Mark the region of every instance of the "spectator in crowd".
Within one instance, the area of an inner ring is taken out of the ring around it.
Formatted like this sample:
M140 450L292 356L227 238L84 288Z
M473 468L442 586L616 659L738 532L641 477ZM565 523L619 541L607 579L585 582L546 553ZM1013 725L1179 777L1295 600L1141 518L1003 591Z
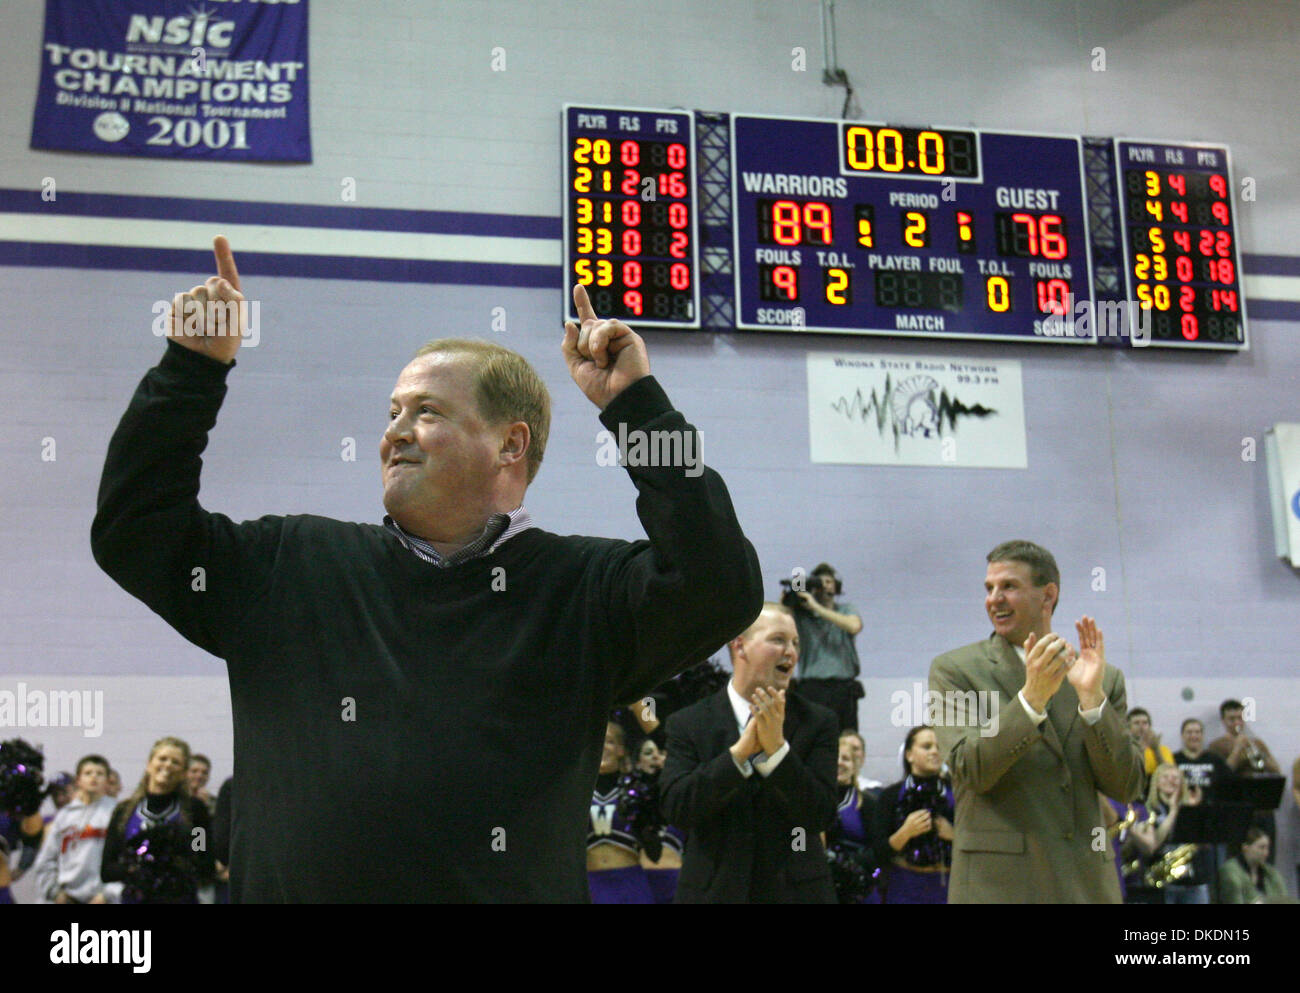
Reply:
M189 765L190 753L188 744L179 738L163 737L152 746L141 781L129 798L116 806L107 831L101 872L104 882L124 882L122 903L150 902L148 894L142 899L134 893L137 888L149 889L149 881L143 878L144 869L132 866L127 850L128 844L144 831L167 824L177 824L187 838L194 838L193 829L202 829L205 845L190 846L187 856L194 883L193 892L178 902L198 903L197 888L211 879L213 872L213 854L209 836L210 820L205 804L189 796L185 775Z
M1150 714L1144 708L1131 708L1128 714L1128 724L1130 735L1143 757L1144 773L1148 780L1159 764L1174 764L1173 755L1169 748L1161 743L1161 736L1153 730Z
M863 624L852 605L835 599L842 591L842 582L831 565L822 563L815 567L809 578L810 591L796 591L797 605L794 615L800 642L796 692L807 700L828 707L836 714L839 728L858 729L858 701L864 694L859 680L860 664L853 638L861 631Z
M203 802L211 814L215 812L216 799L207 791L206 786L209 780L211 771L211 762L207 756L196 753L191 757L187 773L188 788L191 796Z
M29 813L22 811L0 811L0 905L14 904L10 885L21 878L26 868L30 867L41 845L45 826L44 820L39 810Z
M1289 902L1286 886L1280 874L1268 861L1270 840L1261 828L1253 825L1247 832L1238 854L1225 863L1219 873L1219 901L1225 904L1238 904L1276 902Z
M1239 700L1229 699L1221 704L1220 715L1226 733L1210 743L1207 749L1223 758L1229 769L1238 774L1265 773L1280 774L1280 768L1267 746L1262 740L1246 732L1243 705Z
M1143 866L1156 849L1154 826L1142 798L1129 803L1117 801L1098 792L1104 825L1114 853L1116 868L1125 903L1149 903L1153 900L1139 898L1143 885L1141 878Z
M954 835L954 794L951 786L941 775L944 760L933 728L918 726L909 731L904 741L903 764L904 778L883 788L879 796L875 831L881 863L885 868L883 903L890 904L943 904L947 902L948 878L951 867Z
M861 735L858 731L846 728L840 732L840 742L849 744L852 752L857 773L857 784L860 791L878 791L884 784L877 780L873 779L864 771L865 755L865 742Z
M601 761L590 807L590 822L587 840L587 870L592 904L652 904L654 900L640 858L643 842L626 816L627 798L620 779L631 767L626 748L626 733L620 724L611 720L607 725Z
M229 904L230 878L229 862L230 838L233 814L233 777L228 777L222 784L218 793L212 824L214 867L214 903L221 905Z
M105 795L111 798L115 799L119 796L122 784L120 774L118 771L110 767L108 773L105 788Z
M662 769L664 762L664 753L652 738L646 737L638 750L636 767L647 774L657 775Z
M1294 802L1298 811L1300 811L1300 758L1297 758L1293 764L1292 771L1292 793ZM1293 844L1297 853L1296 864L1297 893L1300 893L1300 831L1293 833Z
M832 874L840 904L879 904L881 900L879 885L881 875L877 860L879 845L875 835L877 798L859 789L858 780L862 758L861 740L855 732L847 730L840 735L837 770L837 785L840 791L836 819L827 833L827 850L833 864ZM859 747L854 747L855 737Z
M1239 776L1248 777L1281 773L1280 766L1264 742L1247 732L1244 706L1239 700L1229 699L1220 704L1220 712L1225 734L1211 742L1208 749L1223 758L1228 768ZM1269 837L1269 858L1271 863L1276 853L1276 823L1273 809L1261 809L1255 810L1254 823L1263 829Z
M782 604L766 603L747 629L728 644L733 668L732 679L718 692L674 713L668 720L668 754L660 783L664 819L689 833L675 901L739 903L837 902L820 836L835 817L837 736L836 716L825 707L786 693L799 653L799 638L792 612Z
M1182 770L1190 788L1195 787L1200 789L1205 801L1213 801L1215 788L1233 774L1221 756L1205 748L1203 723L1195 717L1185 719L1181 727L1182 748L1173 755L1173 762Z
M101 864L107 830L115 805L114 800L104 794L108 770L107 760L98 755L87 755L77 763L74 797L60 808L49 825L32 871L39 901L58 904L101 904L118 902L121 884L105 884L101 878Z
M640 852L640 858L655 904L665 905L673 902L681 866L685 842L685 833L673 825L663 824L660 830L662 849L658 859L654 860L643 846ZM646 737L638 751L637 769L648 776L653 783L656 797L666 754L651 737Z
M1156 850L1152 858L1153 867L1181 846L1172 842L1179 814L1184 808L1199 805L1203 799L1199 788L1190 788L1181 770L1176 765L1161 763L1153 774L1147 797L1147 807L1154 816ZM1209 846L1203 845L1198 847L1192 859L1189 872L1181 878L1168 881L1163 887L1164 904L1205 904L1210 902L1210 884L1213 874L1213 865Z
M47 786L47 793L53 804L56 814L72 801L78 790L76 776L65 771L59 773L51 779ZM53 819L53 815L48 815L44 819L47 826Z

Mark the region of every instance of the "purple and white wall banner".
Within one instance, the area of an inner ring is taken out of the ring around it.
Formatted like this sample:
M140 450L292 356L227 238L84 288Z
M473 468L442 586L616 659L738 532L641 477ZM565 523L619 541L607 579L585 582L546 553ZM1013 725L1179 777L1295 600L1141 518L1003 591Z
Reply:
M306 0L46 0L39 87L32 129L32 148L96 153L211 160L311 162Z

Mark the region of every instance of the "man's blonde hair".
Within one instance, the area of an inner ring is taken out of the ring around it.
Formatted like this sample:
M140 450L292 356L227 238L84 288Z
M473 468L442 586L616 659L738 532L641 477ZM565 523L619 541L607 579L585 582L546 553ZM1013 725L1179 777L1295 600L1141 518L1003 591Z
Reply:
M428 355L464 356L470 364L474 378L473 386L480 414L490 425L523 421L529 427L530 437L527 453L527 482L531 483L540 468L549 431L551 413L550 398L546 386L526 359L512 350L485 340L448 338L431 341L414 353L413 360Z

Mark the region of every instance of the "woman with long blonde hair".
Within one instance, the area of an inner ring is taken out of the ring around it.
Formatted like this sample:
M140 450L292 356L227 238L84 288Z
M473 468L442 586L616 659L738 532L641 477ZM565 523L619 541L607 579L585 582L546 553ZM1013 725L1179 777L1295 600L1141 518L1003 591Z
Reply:
M1179 814L1183 808L1198 805L1202 798L1199 787L1189 787L1183 770L1177 765L1162 763L1153 772L1148 790L1147 806L1155 818L1155 838L1156 850L1152 858L1153 865L1178 848L1170 842L1175 830ZM1203 846L1193 856L1188 875L1168 882L1162 887L1164 903L1209 903L1213 865L1208 848Z
M106 836L101 875L105 882L126 882L122 902L152 902L147 893L142 897L132 898L133 884L141 882L127 863L128 843L142 832L168 824L178 825L191 843L184 847L184 855L193 870L195 892L166 902L197 903L197 887L210 881L213 874L213 858L209 842L210 820L206 805L189 795L186 777L191 755L188 744L181 739L168 736L156 741L150 751L143 776L134 792L115 808Z

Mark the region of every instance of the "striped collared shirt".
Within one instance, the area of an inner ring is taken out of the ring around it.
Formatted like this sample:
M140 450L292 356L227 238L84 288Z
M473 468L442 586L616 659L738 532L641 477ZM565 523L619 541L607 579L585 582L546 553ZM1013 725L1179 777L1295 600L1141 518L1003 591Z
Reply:
M529 512L521 505L509 513L498 513L490 516L484 530L478 537L449 556L445 556L438 552L430 542L406 532L387 514L384 518L384 526L394 533L402 543L406 547L422 560L433 565L444 568L490 554L506 541L533 526Z

